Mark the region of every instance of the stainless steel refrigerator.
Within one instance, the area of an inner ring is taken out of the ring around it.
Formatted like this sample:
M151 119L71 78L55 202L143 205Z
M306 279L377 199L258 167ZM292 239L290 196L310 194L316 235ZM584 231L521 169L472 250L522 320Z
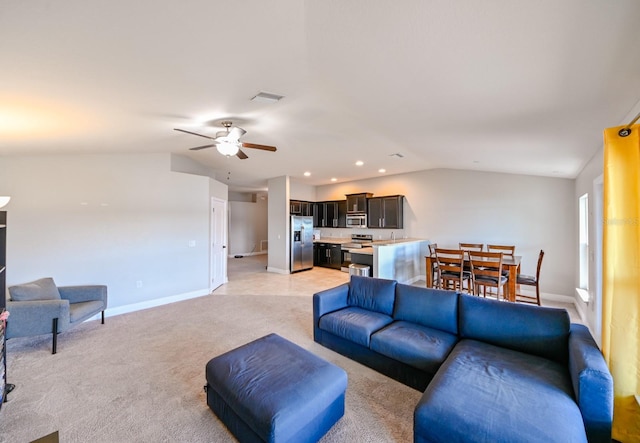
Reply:
M307 216L291 216L291 228L290 243L291 247L290 260L290 272L294 272L313 268L313 217Z

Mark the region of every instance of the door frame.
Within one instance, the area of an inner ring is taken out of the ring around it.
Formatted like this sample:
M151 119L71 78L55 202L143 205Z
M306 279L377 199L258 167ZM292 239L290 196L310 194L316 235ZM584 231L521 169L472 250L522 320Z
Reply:
M210 206L210 259L209 282L209 290L211 292L221 285L228 282L227 267L228 221L227 212L228 214L228 201L213 197L212 196ZM221 281L214 281L214 278L217 274L215 268L217 263L220 266ZM215 259L215 255L219 253L223 259L219 264ZM216 244L216 239L220 240L220 245ZM221 249L221 251L217 251L218 245Z

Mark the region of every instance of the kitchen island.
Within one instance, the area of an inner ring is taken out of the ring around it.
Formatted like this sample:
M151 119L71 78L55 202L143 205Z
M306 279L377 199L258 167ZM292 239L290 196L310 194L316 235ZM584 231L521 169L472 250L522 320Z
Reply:
M369 275L373 277L397 280L401 283L410 284L425 278L423 262L425 257L428 253L428 240L416 238L408 238L392 240L381 240L373 241L369 244L363 244L361 248L347 249L351 256L351 263L370 265L371 269ZM313 242L318 243L330 243L342 245L351 240L343 238L324 238Z
M375 241L372 243L373 255L373 277L396 280L400 283L411 284L421 279L425 279L423 262L425 257L428 253L428 240L415 238L402 239L381 241Z

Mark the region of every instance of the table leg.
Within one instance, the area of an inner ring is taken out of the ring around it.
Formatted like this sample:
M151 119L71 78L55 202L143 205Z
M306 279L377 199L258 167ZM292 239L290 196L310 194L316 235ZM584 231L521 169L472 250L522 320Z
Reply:
M433 267L432 258L431 256L427 256L425 257L426 261L426 287L429 288L433 287Z
M508 266L509 271L509 275L507 285L507 300L511 302L515 302L516 298L516 285L518 270L518 266Z

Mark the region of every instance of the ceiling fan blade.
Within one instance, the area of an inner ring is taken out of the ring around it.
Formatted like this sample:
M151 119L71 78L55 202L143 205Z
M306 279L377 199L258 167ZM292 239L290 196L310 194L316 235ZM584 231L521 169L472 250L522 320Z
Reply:
M216 138L205 135L196 133L181 129L174 128L174 130L185 133L202 137L210 139L214 139Z
M248 157L242 150L238 150L236 156L241 159L247 159Z
M237 127L231 127L229 130L227 137L228 139L233 140L237 142L246 132L244 129Z
M191 148L189 148L189 150L193 150L195 151L212 147L216 146L216 144L208 144L210 145L205 145L197 147Z
M250 143L242 143L242 147L247 148L259 149L274 152L277 150L276 147L265 145L256 144Z

